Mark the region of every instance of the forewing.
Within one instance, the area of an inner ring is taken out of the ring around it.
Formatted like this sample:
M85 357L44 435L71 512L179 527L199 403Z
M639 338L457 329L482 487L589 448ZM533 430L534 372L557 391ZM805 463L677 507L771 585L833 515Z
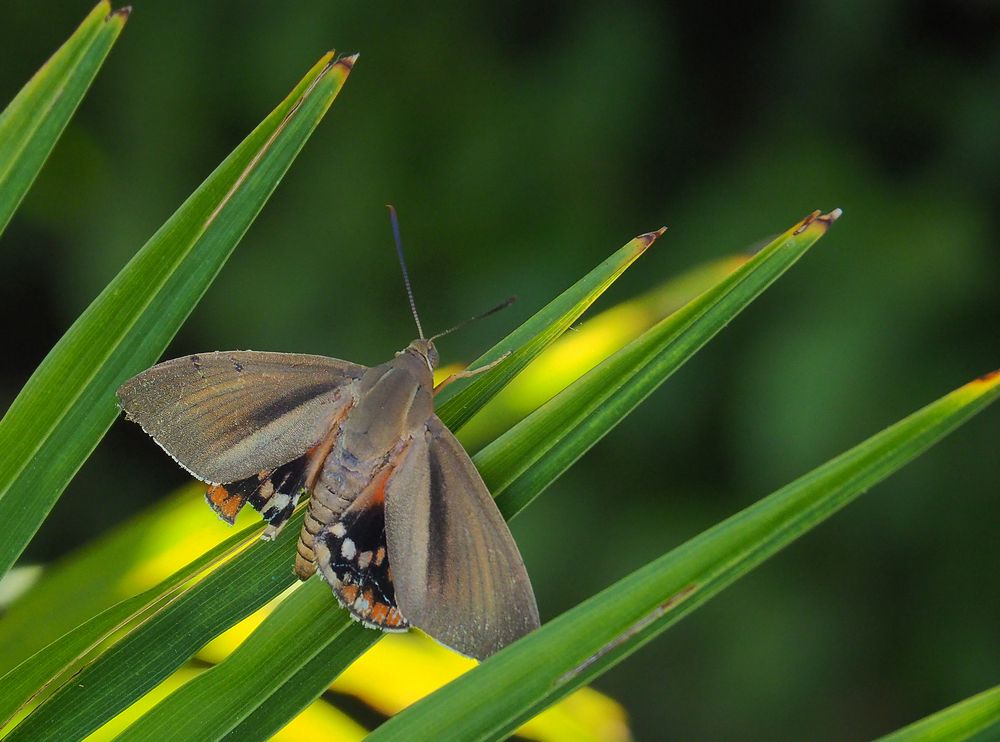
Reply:
M320 356L249 351L232 351L188 356L161 363L135 376L120 387L117 395L128 418L139 423L176 461L198 478L213 484L232 483L284 464L298 457L323 437L331 420L347 401L347 386L362 376L364 366Z
M508 528L467 452L437 417L431 417L424 435L414 440L387 486L385 498L387 544L399 609L410 622L450 648L482 660L540 625L535 598L520 554Z

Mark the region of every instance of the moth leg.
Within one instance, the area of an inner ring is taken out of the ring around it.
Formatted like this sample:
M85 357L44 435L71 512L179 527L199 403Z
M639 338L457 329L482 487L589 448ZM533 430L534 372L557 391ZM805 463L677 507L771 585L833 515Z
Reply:
M434 387L434 395L436 395L448 385L457 380L472 377L490 370L510 356L511 352L507 351L502 356L490 363L473 370L467 369L450 375Z

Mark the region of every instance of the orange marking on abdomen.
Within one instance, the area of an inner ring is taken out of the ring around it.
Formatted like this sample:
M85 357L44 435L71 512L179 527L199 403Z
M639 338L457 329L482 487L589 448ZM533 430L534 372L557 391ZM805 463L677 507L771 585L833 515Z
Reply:
M373 488L371 496L373 504L383 505L385 497L385 490L389 479L394 471L394 467L390 465L383 468L374 478L370 486Z

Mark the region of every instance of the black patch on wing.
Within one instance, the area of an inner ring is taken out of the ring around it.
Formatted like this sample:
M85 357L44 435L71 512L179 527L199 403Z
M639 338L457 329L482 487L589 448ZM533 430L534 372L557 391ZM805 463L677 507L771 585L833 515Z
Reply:
M334 524L323 529L316 537L316 549L317 565L323 578L330 584L342 605L367 626L387 630L405 630L409 625L399 612L392 580L386 539L384 502L380 501L368 507L353 506L347 509Z
M231 483L210 487L206 493L207 502L223 520L232 525L243 506L248 503L259 512L270 527L268 532L272 537L290 517L299 499L306 491L307 456L305 455L274 469L261 471L256 475Z
M316 397L326 393L338 385L328 382L321 382L300 388L255 410L248 417L248 422L257 427L263 427Z
M446 579L447 564L444 546L447 542L447 520L449 516L444 494L445 476L441 462L433 445L430 450L429 461L430 478L429 489L429 507L428 520L429 536L428 543L427 580L429 585L434 585L442 590Z

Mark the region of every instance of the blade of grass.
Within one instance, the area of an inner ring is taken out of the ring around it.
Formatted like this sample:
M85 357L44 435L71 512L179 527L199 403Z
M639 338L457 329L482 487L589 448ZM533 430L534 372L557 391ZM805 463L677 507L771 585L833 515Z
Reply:
M509 519L515 515L712 338L803 255L823 235L840 215L839 209L823 217L816 212L785 232L727 277L672 314L572 384L483 449L474 458L502 513Z
M12 614L0 618L0 646L5 647L0 657L0 668L11 667L10 653L14 653L15 661L20 661L83 621L97 610L106 608L126 596L104 590L80 589L86 578L109 586L118 584L113 578L120 576L120 562L127 555L135 555L136 541L146 542L150 529L156 529L161 518L155 511L146 514L87 548L84 554L77 553L44 576L40 584L16 606ZM490 353L498 355L511 348L516 359L530 358L544 344L539 341L557 336L561 330L570 325L591 302L645 250L649 242L648 236L640 236L613 254L492 349ZM494 395L495 389L490 380L480 377L473 380L470 387L477 395L464 408L474 412ZM48 617L43 625L48 635L38 633L38 618L43 615ZM173 516L177 511L178 503L164 504ZM52 622L52 610L61 605L57 622ZM199 497L198 516L203 516ZM71 604L66 611L67 595ZM477 390L481 384L491 387ZM191 526L184 526L188 534Z
M372 734L369 740L436 739L445 736L466 740L502 739L517 725L581 685L591 681L747 573L913 459L1000 397L1000 370L961 387L652 562L487 660L483 664L389 720ZM483 688L489 688L490 703L483 703Z
M540 428L557 441L565 439L580 449L575 458L597 441L657 385L732 319L822 236L836 216L817 218L818 212L793 227L731 275L656 326L554 399L555 405L545 405L506 435L504 447L489 445L474 458L481 472L492 472L486 480L493 493L504 480L504 467L512 466L507 450L516 449L526 456L537 448L549 451L556 445L535 433ZM200 699L225 693L231 703L224 712L201 712L184 727L189 736L212 739L227 733L249 733L257 723L269 729L278 728L321 694L346 666L381 637L354 624L332 637L324 625L296 627L294 634L270 617L258 628L267 632L270 642L256 642L239 657L238 663L258 667L274 664L273 647L298 641L316 649L315 661L304 661L300 668L286 679L244 678L237 689L232 687L231 677L224 669L228 659L200 677L196 688L173 693L136 724L138 738L152 739L167 732L177 718L188 718ZM542 466L540 462L530 478L525 478L515 507L504 512L508 519L525 506L569 465ZM600 394L607 398L607 384L617 390L619 396L604 402L607 412L593 410L590 395ZM544 425L547 415L572 428L564 429ZM311 599L300 591L285 600L293 604ZM341 643L357 647L357 654L341 652ZM564 413L574 408L590 412L569 416ZM587 379L600 372L600 385ZM242 722L233 729L234 718ZM496 463L503 456L505 464Z
M136 516L45 568L35 585L0 616L0 675L104 610L159 585L164 589L172 587L179 569L181 573L201 562L206 553L214 553L223 542L233 545L234 533L252 533L243 529L259 520L251 517L238 521L235 530L216 518L205 518L204 485L184 485L174 494L157 502ZM202 555L189 565L192 555ZM3 686L0 682L0 700L3 696Z
M640 235L626 244L492 348L470 364L469 368L478 368L495 361L510 351L509 356L492 369L476 377L472 383L438 404L438 413L454 432L462 427L484 404L501 390L523 369L566 331L579 317L666 229L662 228L658 231Z
M191 580L204 576L223 561L226 556L238 551L261 532L261 526L254 525L218 544L153 588L111 605L43 648L17 665L0 678L0 731L20 709L32 700L37 701L44 697L45 691L52 690L91 659L101 646L117 633L133 631L176 597L180 588Z
M0 115L0 235L4 230L16 209L32 184L89 87L126 22L130 12L129 7L112 12L110 2L103 1L95 7L71 36L35 74Z
M641 235L613 255L503 341L503 350L498 345L490 351L495 357L510 349L514 358L531 358L546 345L538 340L539 334L544 339L554 338L580 314L652 241L655 235ZM225 588L231 611L207 634L199 634L203 643L224 630L251 611L267 602L271 593L260 593L238 581ZM158 655L153 661L157 669L149 671L156 677L164 677L191 656L190 646L186 644ZM121 685L101 685L100 693L119 698L139 697L147 686L143 682L136 683L126 673L119 678ZM203 610L201 601L212 600L212 593L199 592L183 595L172 609L198 614ZM103 665L107 663L114 665L108 672L113 675L117 668L126 668L129 664L127 653L124 660L114 656L102 657L87 672L104 673ZM463 408L473 413L501 388L496 386L479 392ZM157 632L165 630L166 624L156 623L143 634L142 643L154 644L163 638ZM248 571L261 568L248 553L234 558ZM71 706L90 703L89 699L67 698L54 702ZM63 638L77 646L83 644L83 637L73 637L75 630ZM291 583L291 576L287 573L276 578L282 588ZM47 666L54 665L60 655L43 660ZM31 660L41 662L44 656L41 652ZM289 543L286 558L292 558ZM163 586L150 592L155 595ZM275 550L281 550L281 545L274 545Z
M37 369L0 422L0 520L4 525L4 538L0 543L0 575L13 564L69 482L118 414L114 391L126 378L155 362L210 284L340 90L353 64L353 57L335 62L327 54L290 94L207 179L122 270L70 328Z
M640 296L620 302L592 316L574 327L574 331L565 333L528 366L481 411L464 426L459 437L468 451L476 451L511 427L640 334L720 281L750 259L750 255L734 255L701 264L669 278L660 285Z
M56 691L51 697L11 731L6 739L47 740L80 739L125 708L169 675L208 641L284 591L295 580L289 567L303 517L301 509L289 522L274 543L257 540L239 555L223 564L128 634ZM248 563L254 565L252 570L244 569Z
M979 734L983 741L1000 738L1000 684L946 708L881 738L876 742L955 742L970 739Z
M348 662L370 645L374 632L363 629L349 619L345 611L332 609L329 586L314 577L280 604L258 629L225 660L171 694L169 704L161 702L122 733L118 740L162 740L165 727L177 739L267 738L289 721L282 715L276 720L266 710L267 702L247 706L246 699L250 688L264 692L277 684L294 697L294 706L303 708L316 699L310 686L290 683L290 679L303 669L322 673L326 662ZM301 640L301 634L307 632L327 638L321 643ZM259 661L262 656L268 657L267 672L261 672ZM214 700L207 708L204 701L207 696Z

